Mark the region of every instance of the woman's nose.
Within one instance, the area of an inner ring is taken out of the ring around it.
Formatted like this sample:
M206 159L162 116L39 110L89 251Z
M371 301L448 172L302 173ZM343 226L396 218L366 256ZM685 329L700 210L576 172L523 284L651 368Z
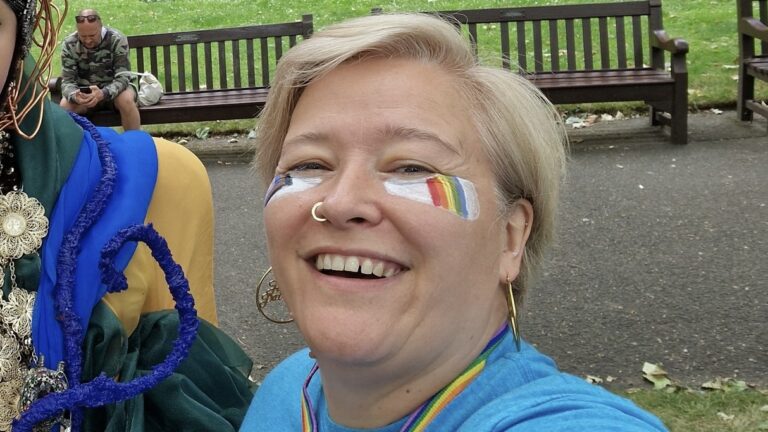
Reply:
M380 205L384 192L383 187L374 176L361 170L355 170L342 173L332 180L327 193L323 199L323 203L316 211L317 216L327 219L328 223L341 228L346 227L369 225L376 225L381 221L382 215Z

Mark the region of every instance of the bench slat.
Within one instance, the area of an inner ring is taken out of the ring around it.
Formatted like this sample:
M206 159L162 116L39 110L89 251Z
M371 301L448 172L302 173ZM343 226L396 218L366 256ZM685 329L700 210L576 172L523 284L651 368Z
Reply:
M232 41L232 71L234 78L234 82L233 84L236 89L242 87L241 67L240 50L240 45L239 41Z
M219 69L219 88L228 88L227 73L228 69L227 66L226 45L225 47L226 41L218 41L217 46Z
M624 17L615 17L616 36L617 54L618 67L622 69L626 69L627 67L626 39L624 21Z
M555 20L548 20L549 31L550 41L549 43L550 47L550 54L551 70L556 71L560 70L559 49L559 35L557 21Z
M610 47L609 43L608 34L607 17L598 17L599 29L599 35L601 58L601 69L610 69Z
M594 70L594 64L592 48L592 35L591 20L588 18L582 18L582 37L583 41L584 63L584 70Z
M568 70L576 70L577 68L576 64L575 31L575 24L573 19L569 19L565 21L566 31L566 39L567 61L567 66Z
M173 75L171 68L171 55L169 46L164 46L162 50L163 52L163 69L165 73L163 74L165 77L164 89L170 89L167 91L173 91L173 83L172 79Z
M534 51L534 71L539 72L543 71L543 50L541 21L533 21Z
M527 64L526 43L526 31L525 22L521 21L518 21L516 26L517 28L517 39L518 61L518 67L522 70L527 70L528 68Z
M144 64L144 50L143 48L139 48L137 49L136 50L137 56L137 60L136 65L138 71L142 72L146 71Z
M156 77L160 76L159 73L158 62L157 47L150 47L150 70Z
M260 41L261 63L262 73L262 82L264 86L268 86L270 82L269 69L269 55L268 40L265 38L261 38Z
M643 40L642 19L638 16L632 17L633 37L633 44L634 66L635 68L639 68L643 67L644 58L643 49Z
M275 42L275 57L276 61L280 61L279 60L282 56L282 42L283 44L282 37L277 36L279 37L274 38Z
M192 43L190 52L192 73L192 90L200 90L199 62L198 59L198 43Z
M185 51L184 46L178 46L176 50L177 58L177 64L179 80L178 81L178 90L183 92L187 90L186 68L185 55Z
M254 52L254 48L253 39L246 39L246 47L247 65L248 87L256 87L255 73L256 65L255 67Z
M509 26L507 22L503 22L500 26L501 47L502 55L502 68L509 70L510 68L510 47L509 30Z
M213 89L213 63L211 43L206 41L203 45L204 57L205 79L205 83L206 89Z

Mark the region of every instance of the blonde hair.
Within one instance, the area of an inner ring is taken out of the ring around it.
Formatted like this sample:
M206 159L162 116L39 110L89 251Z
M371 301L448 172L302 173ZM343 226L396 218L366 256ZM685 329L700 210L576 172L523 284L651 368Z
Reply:
M555 225L559 187L564 171L566 138L559 114L540 92L524 78L505 70L482 66L475 58L468 42L457 30L456 26L434 16L422 14L392 14L355 18L326 28L290 50L279 62L265 108L261 114L255 167L265 185L272 179L294 109L304 89L312 82L347 61L371 57L384 58L405 58L437 65L456 78L458 89L465 98L467 113L472 119L491 162L497 186L500 214L507 214L520 198L528 199L534 207L534 217L530 235L523 257L523 267L513 286L519 295L524 294L539 266L544 253L552 241Z

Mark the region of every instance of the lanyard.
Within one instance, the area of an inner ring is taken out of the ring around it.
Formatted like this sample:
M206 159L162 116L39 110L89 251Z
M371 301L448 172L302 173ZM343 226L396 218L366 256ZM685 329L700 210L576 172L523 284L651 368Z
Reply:
M499 344L501 340L508 331L509 327L505 324L494 335L480 354L458 377L419 407L408 418L399 432L419 432L424 430L451 401L455 398L478 376L484 368L488 357ZM318 432L318 422L310 399L308 390L309 384L318 367L315 362L305 381L302 391L301 411L302 427L303 432Z

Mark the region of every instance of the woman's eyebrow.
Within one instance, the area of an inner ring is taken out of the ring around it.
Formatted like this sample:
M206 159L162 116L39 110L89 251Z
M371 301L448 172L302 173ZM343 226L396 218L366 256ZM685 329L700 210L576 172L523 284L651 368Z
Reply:
M285 140L283 144L283 147L290 145L296 145L310 143L318 143L326 142L330 141L330 136L324 133L311 132L307 132L295 136Z
M413 139L435 143L445 148L455 154L461 156L461 154L458 149L458 146L445 140L436 134L430 131L418 128L398 126L385 126L380 132L381 136L386 139Z

